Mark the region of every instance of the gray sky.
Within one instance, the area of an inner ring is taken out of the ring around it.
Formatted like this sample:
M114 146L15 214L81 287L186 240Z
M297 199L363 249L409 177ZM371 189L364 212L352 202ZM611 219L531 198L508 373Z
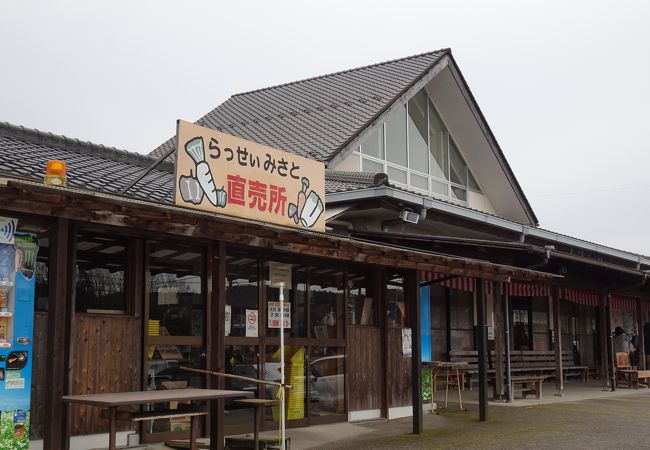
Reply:
M175 119L195 120L235 93L451 46L453 54L544 228L630 251L650 254L650 240L645 236L650 218L648 205L650 154L650 2L640 1L379 1L174 1L0 1L0 120L134 151L146 153L175 133Z

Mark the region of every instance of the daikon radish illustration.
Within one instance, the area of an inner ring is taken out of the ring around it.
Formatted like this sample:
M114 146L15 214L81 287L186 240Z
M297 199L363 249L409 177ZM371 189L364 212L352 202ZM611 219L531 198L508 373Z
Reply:
M198 181L209 202L215 206L218 206L217 195L217 191L215 186L213 177L211 173L209 165L205 161L204 143L202 137L196 137L186 142L185 147L186 153L193 159L196 164L196 178Z

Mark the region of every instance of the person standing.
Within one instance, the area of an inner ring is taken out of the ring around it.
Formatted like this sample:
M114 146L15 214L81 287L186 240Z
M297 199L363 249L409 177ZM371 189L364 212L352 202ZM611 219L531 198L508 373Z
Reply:
M629 354L630 350L630 345L625 332L622 327L618 326L614 330L613 345L613 349L614 353L619 353L623 352Z

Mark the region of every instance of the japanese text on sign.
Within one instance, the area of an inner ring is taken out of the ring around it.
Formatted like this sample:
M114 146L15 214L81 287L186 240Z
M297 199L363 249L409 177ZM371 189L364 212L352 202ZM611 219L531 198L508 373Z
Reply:
M177 135L175 201L178 205L300 228L306 228L323 231L325 226L324 211L324 167L322 163L183 121L179 121Z
M268 309L268 328L281 328L281 302L268 302L267 311ZM284 312L283 316L284 320L284 328L291 328L291 304L288 302L284 302L283 306L284 308Z

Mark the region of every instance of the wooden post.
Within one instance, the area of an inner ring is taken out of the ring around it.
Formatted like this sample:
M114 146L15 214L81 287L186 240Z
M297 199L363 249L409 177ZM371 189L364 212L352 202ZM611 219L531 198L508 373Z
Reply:
M644 325L643 312L641 307L641 303L640 299L636 299L636 309L638 334L638 347L637 351L638 355L638 368L641 370L646 370L645 353L645 346Z
M503 399L505 391L504 386L504 312L503 301L504 303L503 292L504 286L502 282L497 283L493 281L493 300L494 304L493 308L494 314L495 365L495 399Z
M601 373L601 382L603 390L606 390L609 384L608 365L608 340L609 328L607 325L606 298L604 293L599 294L599 329L598 329L600 353Z
M70 257L72 241L71 236L69 219L58 218L56 223L51 242L51 253L49 278L50 282L47 321L47 334L45 371L48 375L48 387L45 391L44 398L44 408L49 418L44 424L44 440L43 447L52 450L60 450L68 448L70 431L69 416L69 407L61 401L61 397L69 393L68 386L69 332L69 324L72 316L71 303L71 284L72 270Z
M610 369L609 373L610 379L610 387L612 391L616 391L616 372L615 355L613 345L613 337L611 328L612 320L612 305L611 294L607 293L605 299L606 297L606 315L608 344L609 354L609 361Z
M513 387L511 377L511 355L510 320L510 314L508 285L501 283L502 288L504 315L504 325L505 355L505 364L506 368L505 373L505 377L506 399L508 403L513 402Z
M411 367L412 400L413 414L413 434L421 434L423 430L422 403L421 366L421 343L420 320L420 304L419 271L415 270L410 270L407 276L406 294L408 296L410 307L410 320L412 348Z
M225 372L225 293L226 267L226 252L225 243L220 242L211 246L208 252L208 291L209 311L211 326L207 333L209 340L208 346L210 358L210 371ZM209 426L210 432L210 449L224 450L224 399L210 402ZM225 389L225 379L221 377L208 377L209 387L213 389Z
M477 311L478 328L477 326L478 348L479 389L479 421L487 421L487 328L486 311L484 287L483 280L476 278L476 285Z
M559 287L556 285L551 285L551 292L553 308L553 320L555 332L555 344L554 348L555 352L555 372L556 396L563 396L564 380L563 371L562 348L562 333L560 319L560 310Z

